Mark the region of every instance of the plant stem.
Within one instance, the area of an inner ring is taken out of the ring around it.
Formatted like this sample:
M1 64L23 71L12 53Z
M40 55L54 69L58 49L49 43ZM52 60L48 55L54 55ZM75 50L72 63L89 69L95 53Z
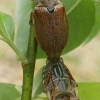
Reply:
M11 40L8 40L7 43L14 51L19 57L22 63L28 62L27 61L26 57L19 51L19 50Z
M12 40L6 35L4 37L6 38L0 38L2 40L8 44L14 51L19 57L22 63L27 62L27 60L25 56L21 53ZM2 34L5 34L7 33L4 33L2 30Z
M29 63L23 65L23 84L22 95L21 100L31 100L32 96L32 92L33 80L34 73L35 63L36 58L37 46L37 42L34 36L34 34L33 25L31 21L30 20L31 24L30 22L30 28L29 41L28 45L27 58L29 62Z

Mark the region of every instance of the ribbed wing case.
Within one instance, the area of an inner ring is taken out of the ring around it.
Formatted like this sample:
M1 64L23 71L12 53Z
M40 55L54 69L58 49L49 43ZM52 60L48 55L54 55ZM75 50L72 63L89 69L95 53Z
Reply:
M35 35L40 46L48 56L50 58L59 58L60 55L62 51L66 45L67 44L68 36L69 31L67 18L66 16L66 12L64 6L61 4L56 4L58 5L54 6L54 11L51 13L48 11L46 7L35 7L33 12L34 22L35 31Z

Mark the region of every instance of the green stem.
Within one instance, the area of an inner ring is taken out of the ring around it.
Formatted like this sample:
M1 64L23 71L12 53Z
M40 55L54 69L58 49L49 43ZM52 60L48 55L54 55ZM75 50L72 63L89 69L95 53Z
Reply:
M27 62L27 59L26 58L19 50L11 40L8 40L7 42L8 44L15 52L19 57L22 63Z
M23 65L23 84L22 95L21 100L31 100L32 96L32 92L33 80L34 71L35 65L36 56L37 48L37 42L35 38L33 32L34 34L33 25L31 22L30 27L29 41L28 45L27 58L29 62L29 63Z
M29 67L30 69L30 65L28 63L24 65L23 66L23 80L22 93L21 100L31 100L31 95L32 81L33 75L30 74L29 71L30 73Z
M4 35L4 38L0 38L2 40L8 44L14 51L19 57L22 63L27 62L27 60L25 56L21 53L12 40L6 35ZM3 32L3 31L0 33L5 34L7 34Z
M5 42L7 41L3 38L0 38L0 40L1 40Z

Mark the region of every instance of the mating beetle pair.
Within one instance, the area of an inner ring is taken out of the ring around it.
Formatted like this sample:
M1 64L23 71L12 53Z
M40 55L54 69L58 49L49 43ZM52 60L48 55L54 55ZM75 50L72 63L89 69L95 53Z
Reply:
M78 85L77 84L72 76L70 72L66 66L63 62L62 59L57 59L59 60L52 60L54 61L48 60L47 61L47 62L43 70L43 79L44 91L47 95L49 99L50 100L79 100L79 99L76 94L76 90Z
M43 51L47 54L48 58L45 66L43 70L43 79L44 91L47 95L49 100L78 100L80 99L76 96L76 92L75 91L77 87L77 84L74 79L70 73L68 69L64 64L60 57L62 51L66 45L67 43L68 38L69 30L68 22L65 9L62 3L58 0L36 0L35 3L35 7L33 11L34 25L36 40L37 38L38 43Z

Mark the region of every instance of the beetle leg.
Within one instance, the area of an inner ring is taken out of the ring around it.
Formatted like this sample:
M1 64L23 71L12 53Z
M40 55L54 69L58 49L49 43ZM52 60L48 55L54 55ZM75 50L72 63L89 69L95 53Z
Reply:
M72 75L71 74L69 70L66 66L67 65L63 64L66 70L66 71L68 74L70 78L70 79L76 82Z
M60 58L61 61L63 65L66 70L67 73L70 78L70 84L72 79L73 80L75 81L75 80L71 74L69 70L65 64L64 63L62 58Z
M52 76L52 74L50 73L48 73L48 76L45 87L47 87L48 84Z
M75 81L75 80L71 74L69 70L63 62L63 59L61 58L59 59L62 61L63 65L66 70L66 71L71 79Z
M52 90L54 94L52 95L51 100L53 100L54 96L56 92L55 93L55 89Z
M60 57L61 62L63 63L63 58Z
M29 24L32 25L33 25L33 16L32 18L33 14L31 11L30 16Z

